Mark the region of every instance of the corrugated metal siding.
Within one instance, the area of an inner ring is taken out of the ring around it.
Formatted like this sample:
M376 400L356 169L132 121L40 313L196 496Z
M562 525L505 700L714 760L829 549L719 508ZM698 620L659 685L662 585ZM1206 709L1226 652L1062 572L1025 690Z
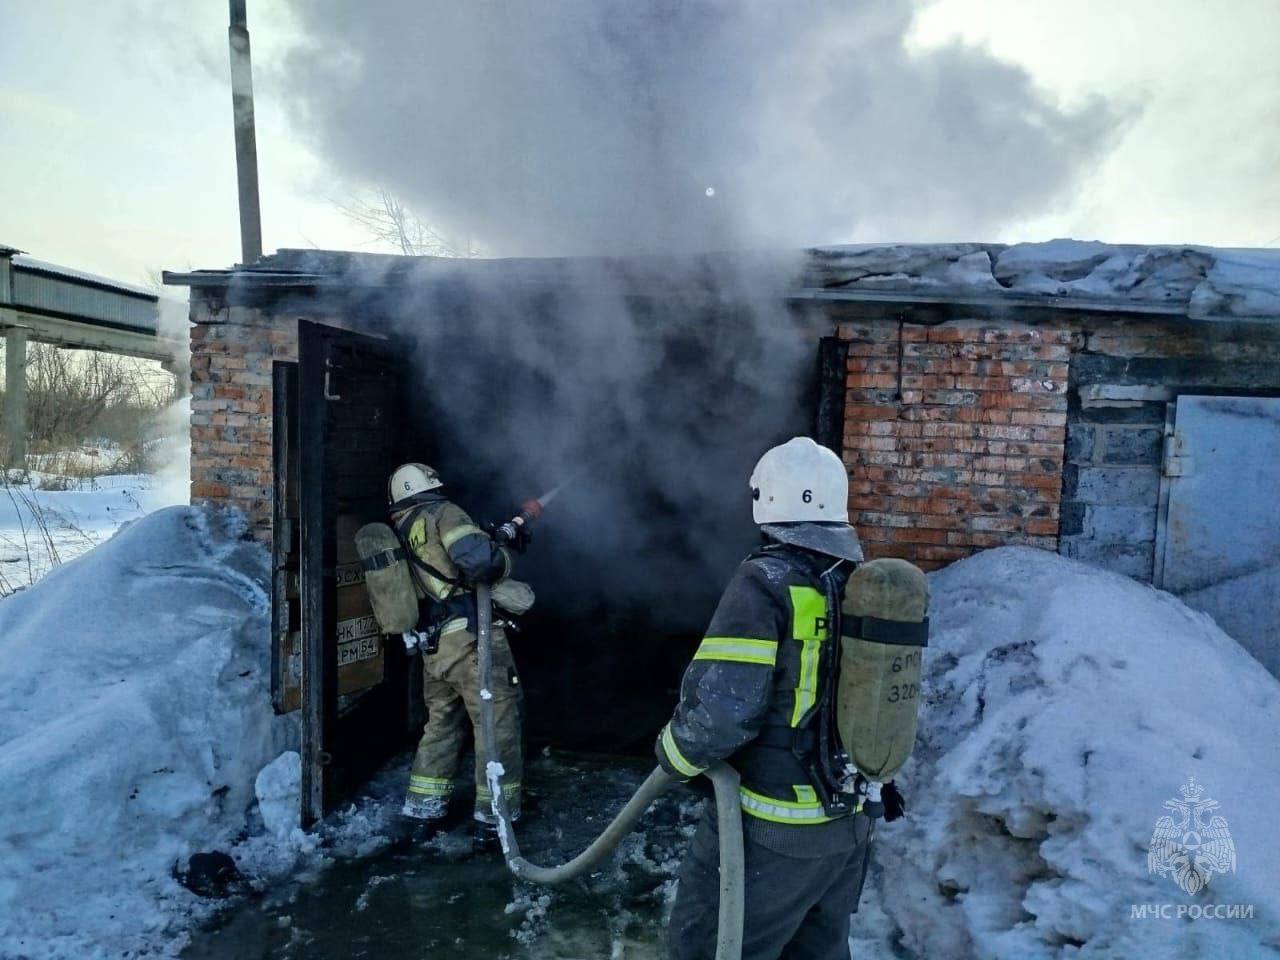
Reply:
M12 273L13 305L58 314L69 315L87 322L96 321L152 334L158 331L158 316L156 303L138 297L109 292L46 276L30 273L15 265Z

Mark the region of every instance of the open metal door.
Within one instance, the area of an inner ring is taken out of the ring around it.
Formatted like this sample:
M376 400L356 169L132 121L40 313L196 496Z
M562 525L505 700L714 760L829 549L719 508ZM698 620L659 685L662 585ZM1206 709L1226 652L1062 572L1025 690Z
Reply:
M298 512L300 697L302 712L302 821L307 827L334 809L406 744L409 718L408 662L402 643L382 637L371 611L353 541L356 530L367 522L386 519L386 481L399 459L407 378L404 364L387 341L300 320L297 383L297 508Z
M1280 398L1216 396L1179 396L1167 428L1162 487L1162 512L1157 534L1155 585L1177 594L1192 607L1207 612L1270 671L1280 677L1280 525L1276 519L1276 505L1280 500Z

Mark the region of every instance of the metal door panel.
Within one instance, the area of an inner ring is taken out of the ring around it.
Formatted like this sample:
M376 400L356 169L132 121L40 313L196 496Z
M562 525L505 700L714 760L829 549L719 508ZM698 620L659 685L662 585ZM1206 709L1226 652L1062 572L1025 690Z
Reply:
M392 755L407 744L408 666L403 644L385 642L373 619L353 543L354 532L366 522L386 519L386 480L401 454L402 433L398 419L406 408L401 395L408 379L396 353L388 342L313 323L299 322L298 421L301 693L303 736L303 823L309 826L342 803Z
M1276 519L1280 498L1280 398L1183 396L1177 399L1173 433L1166 441L1164 469L1168 503L1158 541L1163 546L1156 584L1181 596L1191 605L1210 614L1274 673L1280 672L1280 617L1276 588L1280 563L1280 522Z

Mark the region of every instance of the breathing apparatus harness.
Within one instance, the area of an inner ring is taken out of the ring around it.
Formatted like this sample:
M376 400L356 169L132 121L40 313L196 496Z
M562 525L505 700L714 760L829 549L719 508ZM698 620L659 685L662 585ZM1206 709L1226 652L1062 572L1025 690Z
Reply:
M855 770L839 738L835 720L836 676L839 670L839 638L841 634L841 592L846 578L841 569L849 561L839 559L816 575L825 601L826 614L822 624L829 640L821 644L817 673L822 683L810 714L799 727L767 720L749 746L788 751L811 785L827 816L833 819L850 815L859 809L859 796ZM750 557L777 557L813 576L817 559L831 560L808 548L770 540Z

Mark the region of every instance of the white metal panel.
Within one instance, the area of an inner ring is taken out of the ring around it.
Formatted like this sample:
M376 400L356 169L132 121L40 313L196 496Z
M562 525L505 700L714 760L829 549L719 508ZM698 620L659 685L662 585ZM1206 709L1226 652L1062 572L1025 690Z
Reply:
M1181 396L1177 400L1173 434L1166 441L1164 470L1169 498L1160 538L1163 549L1159 586L1182 596L1189 604L1208 613L1275 674L1280 674L1280 398Z

